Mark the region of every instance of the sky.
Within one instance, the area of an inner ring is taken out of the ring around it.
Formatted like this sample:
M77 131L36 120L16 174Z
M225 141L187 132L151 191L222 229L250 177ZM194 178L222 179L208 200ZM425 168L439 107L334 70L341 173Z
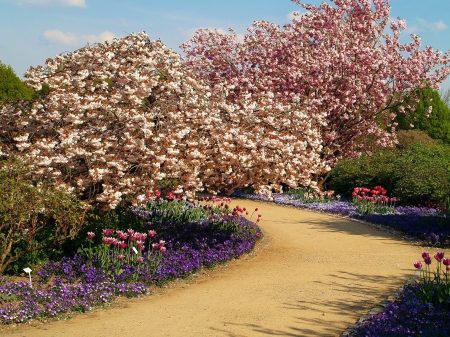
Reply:
M198 28L217 28L226 31L231 27L239 34L244 35L255 20L267 20L281 26L290 22L294 11L305 13L304 9L289 0L110 0L0 0L0 61L11 66L19 77L23 78L23 74L31 66L44 65L47 58L52 58L60 53L69 52L85 46L88 43L102 42L109 39L124 37L133 32L146 31L152 40L159 39L169 47L180 53L179 45L189 40ZM402 42L411 42L409 34L413 33L421 37L423 47L428 46L444 52L450 51L450 0L390 0L392 19L399 17L407 21L407 28L402 34ZM325 0L302 0L302 2L318 5ZM450 77L442 86L442 90L450 90Z

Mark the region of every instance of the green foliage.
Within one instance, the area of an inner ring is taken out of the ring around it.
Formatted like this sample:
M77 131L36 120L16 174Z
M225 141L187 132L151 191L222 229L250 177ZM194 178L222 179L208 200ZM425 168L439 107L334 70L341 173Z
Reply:
M431 138L440 140L450 145L450 109L442 99L438 91L430 89L422 89L415 92L419 101L415 104L412 96L408 97L405 103L415 105L415 112L408 112L408 116L397 111L393 111L398 115L394 121L398 123L397 130L407 130L411 129L410 124L414 125L414 129L424 130ZM434 107L428 118L426 117L430 106Z
M0 103L8 101L27 100L31 100L34 96L34 90L31 88L25 86L25 85L15 73L11 66L7 66L0 61Z
M395 146L399 149L403 150L407 148L413 144L419 143L426 144L432 144L436 145L440 143L431 137L425 132L421 130L415 129L410 130L401 130L396 133L397 135L398 144Z
M19 270L26 264L33 264L45 261L48 256L41 251L50 249L69 237L74 237L84 223L85 214L88 208L86 204L77 199L74 195L68 193L46 181L42 181L35 183L29 178L30 172L27 166L19 161L11 161L0 162L0 275L4 272L8 266L14 263L13 270Z
M329 187L344 196L350 196L354 186L371 186L381 185L387 189L389 196L395 196L402 202L414 204L430 201L438 202L446 199L450 194L450 150L447 146L416 143L403 150L386 150L378 152L370 156L365 155L358 159L345 159L338 164L331 174Z

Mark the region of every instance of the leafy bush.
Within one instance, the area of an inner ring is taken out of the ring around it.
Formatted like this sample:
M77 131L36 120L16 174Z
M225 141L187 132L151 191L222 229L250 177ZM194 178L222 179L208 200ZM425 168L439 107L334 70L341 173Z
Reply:
M34 252L54 246L67 238L74 236L83 225L88 206L73 195L62 190L46 181L41 181L35 184L29 179L30 169L19 161L9 161L0 163L0 222L0 275L4 272L8 266L14 263L14 269L22 268L19 258L32 257Z
M446 146L416 143L404 150L387 150L378 152L370 156L365 155L357 159L347 159L340 162L332 172L328 187L333 189L338 193L344 196L349 196L355 186L363 186L372 187L380 184L390 191L391 196L399 198L401 202L415 204L427 201L443 201L450 195L450 149Z
M402 150L406 149L413 144L419 143L426 144L432 144L436 145L440 143L431 137L425 132L421 130L417 129L410 130L400 130L396 133L398 142L395 147Z

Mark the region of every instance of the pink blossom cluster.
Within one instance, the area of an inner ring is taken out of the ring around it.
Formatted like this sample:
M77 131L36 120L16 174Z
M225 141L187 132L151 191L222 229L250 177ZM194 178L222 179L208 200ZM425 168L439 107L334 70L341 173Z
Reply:
M296 13L291 23L281 27L266 21L255 21L242 42L238 41L236 33L230 29L230 35L217 30L200 29L189 42L182 45L188 56L187 64L207 81L212 89L222 90L226 87L227 102L243 106L253 102L253 107L246 115L241 117L241 122L251 126L253 121L262 121L258 131L265 138L275 137L269 146L276 148L278 139L285 144L283 163L288 175L299 159L302 163L309 163L309 172L328 171L342 157L356 156L373 148L391 146L395 140L395 117L390 108L399 107L400 112L408 113L414 106L403 106L405 96L427 85L435 89L450 73L450 56L430 47L420 49L420 38L413 34L411 43L400 44L400 32L406 28L406 20L399 19L388 26L390 13L389 0L330 0L335 5L323 3L319 6L303 5L307 14ZM303 153L303 157L296 157L297 150ZM284 183L295 185L292 180L288 179ZM390 27L392 34L386 34ZM301 0L291 0L299 4ZM321 161L316 161L318 153ZM295 173L292 178L299 179Z

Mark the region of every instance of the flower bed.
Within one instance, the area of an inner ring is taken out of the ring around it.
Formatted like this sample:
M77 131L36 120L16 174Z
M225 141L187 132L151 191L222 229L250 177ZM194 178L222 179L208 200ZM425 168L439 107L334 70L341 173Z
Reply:
M127 231L109 229L101 230L105 235L100 246L95 249L83 249L84 256L77 254L71 258L67 257L58 262L50 262L43 265L31 287L28 281L15 282L5 277L0 278L0 324L7 324L28 322L33 319L43 319L57 316L64 313L88 311L94 307L109 303L119 296L132 297L147 293L150 285L157 285L170 280L187 276L203 267L211 267L219 263L238 257L254 248L256 242L262 235L261 229L254 223L244 217L245 213L244 209L228 210L229 199L221 205L214 205L222 199L203 200L202 204L193 204L182 201L163 201L159 199L148 202L146 207L135 209L135 213L142 217L144 227L149 226L155 227L158 231L150 230L148 235L131 230ZM176 221L190 212L197 215L189 222ZM93 240L97 233L87 232L88 240ZM151 219L154 214L159 214L156 219ZM159 213L167 214L165 218ZM160 242L155 245L150 242ZM171 212L166 211L170 206ZM102 255L106 250L107 256Z
M320 201L310 202L298 198L294 195L282 193L283 194L273 194L273 202L278 204L289 205L296 207L348 217L372 224L384 226L388 230L396 232L409 239L424 245L430 245L442 247L446 247L450 245L450 219L447 214L443 214L436 208L408 206L395 206L390 213L357 213L358 206L354 205L351 200L342 199L323 202ZM251 194L247 194L237 191L234 196L253 200L266 201L270 200L266 197L261 195Z

